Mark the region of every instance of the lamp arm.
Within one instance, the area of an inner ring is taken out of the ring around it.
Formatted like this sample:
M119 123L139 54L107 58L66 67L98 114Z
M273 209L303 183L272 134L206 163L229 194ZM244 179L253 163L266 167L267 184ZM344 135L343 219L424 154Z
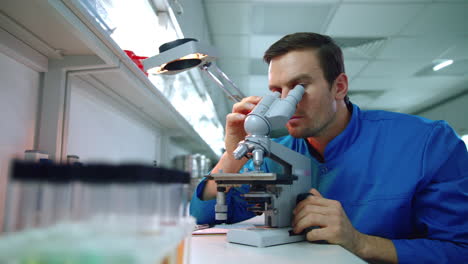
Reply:
M218 74L225 80L230 84L231 88L233 88L234 92L229 90L217 76L209 70L209 67L213 64L210 62L200 66L200 69L208 75L219 87L223 89L223 90L232 101L236 102L240 102L245 96L240 90L234 83L234 82L230 80L224 72L215 65L214 66Z

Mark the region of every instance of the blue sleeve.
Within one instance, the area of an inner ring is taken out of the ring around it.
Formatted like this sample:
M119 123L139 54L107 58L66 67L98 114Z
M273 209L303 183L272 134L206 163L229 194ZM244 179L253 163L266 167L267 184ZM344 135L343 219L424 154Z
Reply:
M421 180L417 192L413 201L414 225L419 234L423 233L425 237L416 237L412 239L405 239L393 240L397 253L399 263L468 263L468 153L465 144L445 122L439 122L434 127L425 147L422 163Z
M190 214L196 218L197 224L219 224L215 219L215 209L216 199L209 200L205 201L201 200L201 197L206 184L206 178L204 178L197 187L192 197L190 204ZM249 188L248 185L242 185L241 187L231 188L226 195L226 203L228 206L228 215L226 223L230 224L240 222L246 220L255 216L255 214L247 210L248 205L246 201L240 196L240 194L248 192Z

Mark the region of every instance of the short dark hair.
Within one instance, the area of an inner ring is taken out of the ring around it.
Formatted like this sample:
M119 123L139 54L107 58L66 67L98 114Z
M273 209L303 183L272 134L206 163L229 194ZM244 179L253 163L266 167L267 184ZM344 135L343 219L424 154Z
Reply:
M323 71L325 78L330 85L331 86L335 80L341 73L345 73L343 54L340 47L336 44L332 38L328 36L315 33L303 32L291 34L285 36L273 44L265 51L263 59L268 65L273 58L283 55L291 51L309 49L316 49L320 65ZM349 99L347 95L344 100L348 106L349 104Z

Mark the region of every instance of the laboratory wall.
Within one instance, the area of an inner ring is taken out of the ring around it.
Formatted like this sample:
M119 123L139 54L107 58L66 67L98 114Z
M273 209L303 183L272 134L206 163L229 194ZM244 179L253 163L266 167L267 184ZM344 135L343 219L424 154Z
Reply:
M37 121L37 112L40 92L41 74L18 62L2 53L0 53L0 136L0 219L3 219L3 212L2 207L5 195L6 183L10 162L14 157L23 158L25 150L34 149L35 139L35 132Z
M462 95L456 97L437 105L432 108L423 111L416 114L428 118L432 120L444 120L448 122L450 126L454 128L457 133L461 136L468 134L468 92L466 92Z
M176 17L181 29L185 36L191 38L195 38L204 43L211 43L210 33L205 13L204 5L202 0L179 0L180 6L176 3L170 2L171 6L175 12ZM179 9L181 5L183 8Z
M131 112L123 106L115 102L104 93L78 77L72 77L71 82L70 115L69 114L67 155L76 155L80 157L80 161L85 162L94 162L98 161L111 162L133 162L149 164L160 160L158 148L159 146L160 134L157 129L147 124L135 114Z

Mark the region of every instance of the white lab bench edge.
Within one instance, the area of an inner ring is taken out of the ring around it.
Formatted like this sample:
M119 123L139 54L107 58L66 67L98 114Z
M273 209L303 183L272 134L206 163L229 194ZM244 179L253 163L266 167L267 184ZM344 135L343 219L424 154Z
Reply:
M261 248L231 243L227 242L226 235L192 235L190 243L189 264L212 264L216 263L231 264L262 263L276 264L291 263L305 264L322 263L366 263L366 262L340 246L327 244L317 244L306 241ZM258 224L258 221L262 221L264 217L256 217L243 223L251 223Z

